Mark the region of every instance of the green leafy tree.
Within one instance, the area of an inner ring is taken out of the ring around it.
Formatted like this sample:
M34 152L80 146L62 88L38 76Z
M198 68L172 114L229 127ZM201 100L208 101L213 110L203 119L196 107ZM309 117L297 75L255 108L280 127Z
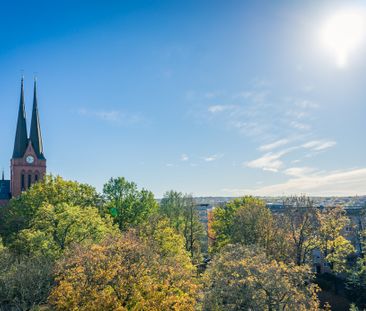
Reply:
M266 310L270 311L279 310L283 311L288 310L319 310L319 303L316 293L318 289L316 285L310 283L313 276L310 270L307 266L297 266L293 264L286 265L285 263L268 258L265 253L256 248L250 248L239 245L227 245L214 258L205 275L205 280L206 284L204 302L204 310Z
M112 178L104 185L103 190L105 201L105 207L111 214L121 230L124 231L130 226L136 225L147 220L149 216L157 211L158 205L152 193L146 189L138 190L137 185L133 182L128 182L123 176L118 178Z
M171 227L175 228L176 231L184 236L186 249L190 254L192 260L195 264L199 263L201 259L202 243L204 236L204 228L201 222L200 222L195 200L189 195L183 195L182 193L174 191L169 191L164 196L160 204L159 213L164 216L169 220Z
M183 226L184 220L183 214L185 209L186 199L184 195L180 192L172 190L165 193L160 203L159 209L159 213L167 217L170 223L171 227L175 228L177 232L181 232Z
M212 229L214 230L215 240L215 247L219 249L220 248L225 245L233 242L233 239L237 239L235 232L238 232L238 230L246 230L246 228L241 228L233 225L237 222L238 213L243 215L243 220L246 221L246 211L254 211L257 209L261 209L265 208L265 202L250 196L247 196L242 198L231 201L220 207L218 207L214 210L213 219ZM245 232L245 236L240 239L249 241L252 237L248 236L248 232ZM251 228L256 228L256 223L251 224ZM258 239L258 233L260 236L259 229L255 229ZM251 235L250 231L249 235Z
M283 229L279 226L277 226L277 222L272 213L266 206L264 201L251 197L245 197L243 198L234 200L221 207L216 208L214 211L212 228L213 228L215 239L214 249L218 250L227 244L237 243L243 245L255 245L262 248L266 251L267 255L271 255L278 259L286 259L288 256L288 244L285 238Z
M15 240L11 245L12 249L17 250L18 253L29 255L36 255L49 256L53 258L59 257L69 245L99 241L108 235L117 233L117 229L113 226L112 221L109 217L102 218L96 208L91 207L87 208L83 208L79 206L74 206L64 203L55 205L45 204L38 209L31 222L29 229L24 229L19 232Z
M57 177L48 175L41 181L35 184L29 189L16 198L12 199L6 208L0 209L0 233L4 238L5 242L8 242L11 236L23 229L28 229L34 216L41 207L46 204L56 205L65 203L71 205L86 207L92 206L101 208L101 198L93 187L88 185L72 181L68 181L58 176Z
M356 263L348 272L346 283L347 294L351 301L357 303L362 309L366 309L366 262L365 258L359 258Z

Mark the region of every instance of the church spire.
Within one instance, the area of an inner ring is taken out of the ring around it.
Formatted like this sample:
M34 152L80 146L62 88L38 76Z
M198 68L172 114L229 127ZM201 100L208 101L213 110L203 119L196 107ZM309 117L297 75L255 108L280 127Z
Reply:
M34 82L34 91L33 104L32 115L30 133L30 140L36 154L39 159L44 159L43 149L43 145L41 132L40 125L38 109L37 92L37 81L35 77Z
M18 116L14 146L13 154L13 158L22 158L26 150L28 142L27 132L26 119L25 109L24 96L24 77L22 77L21 82L21 87L20 102L19 107Z

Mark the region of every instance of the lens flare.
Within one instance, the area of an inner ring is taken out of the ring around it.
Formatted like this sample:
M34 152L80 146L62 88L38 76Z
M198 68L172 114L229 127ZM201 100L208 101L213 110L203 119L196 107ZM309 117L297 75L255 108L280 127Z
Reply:
M332 55L335 59L337 66L342 67L346 67L348 64L350 55L361 46L364 41L366 32L366 22L365 24L366 15L364 9L349 9L345 10L340 10L330 17L325 21L321 30L320 37L321 41L324 46Z

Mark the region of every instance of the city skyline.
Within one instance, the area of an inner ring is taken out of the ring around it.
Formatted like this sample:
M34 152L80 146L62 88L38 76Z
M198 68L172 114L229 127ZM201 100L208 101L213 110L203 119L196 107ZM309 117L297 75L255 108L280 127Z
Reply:
M110 177L123 176L161 197L166 190L174 189L198 196L277 195L301 193L317 195L366 195L366 146L362 141L366 111L366 71L364 38L365 32L360 31L359 48L331 54L319 40L331 21L345 17L338 12L362 13L365 5L359 1L334 1L298 3L287 1L268 3L261 1L216 1L214 6L211 1L111 2L107 10L102 2L80 2L77 6L70 1L49 5L42 1L34 5L22 1L22 11L14 4L8 3L0 14L1 38L0 55L1 111L0 124L1 137L0 164L7 171L14 140L21 74L24 69L27 116L31 114L33 75L38 76L38 99L49 173L95 185L99 191Z

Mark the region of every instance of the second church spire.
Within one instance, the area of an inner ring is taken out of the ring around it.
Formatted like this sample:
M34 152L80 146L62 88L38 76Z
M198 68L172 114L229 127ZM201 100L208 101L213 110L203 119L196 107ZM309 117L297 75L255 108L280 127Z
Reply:
M35 78L34 83L34 93L33 102L32 115L30 133L30 140L36 154L39 159L44 159L43 149L43 145L41 132L39 116L38 108L37 91L37 82Z

